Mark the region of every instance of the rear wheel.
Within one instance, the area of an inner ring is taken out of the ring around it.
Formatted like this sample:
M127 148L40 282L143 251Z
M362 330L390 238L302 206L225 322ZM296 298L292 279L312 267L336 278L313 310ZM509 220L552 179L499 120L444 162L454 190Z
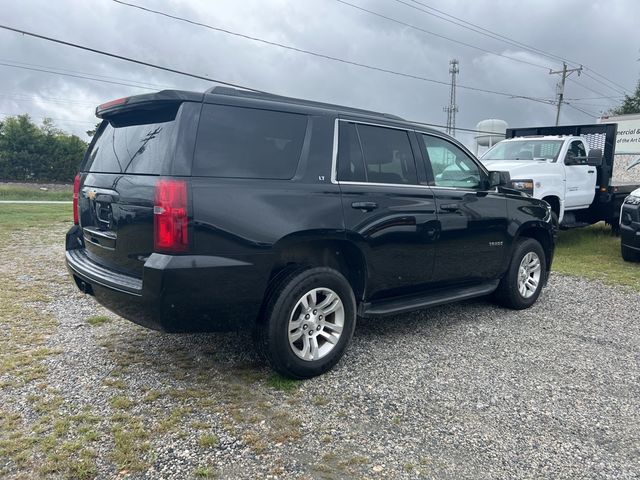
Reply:
M623 260L630 262L640 262L640 251L633 249L622 244L621 245L621 253Z
M539 296L546 276L546 258L542 247L539 242L531 238L522 238L517 241L508 271L502 279L494 295L497 302L506 307L514 309L524 309L533 305Z
M295 270L281 278L277 286L271 290L263 316L257 327L257 346L274 369L287 377L301 379L319 375L331 369L341 358L353 334L356 321L356 306L354 294L348 281L338 271L325 267Z

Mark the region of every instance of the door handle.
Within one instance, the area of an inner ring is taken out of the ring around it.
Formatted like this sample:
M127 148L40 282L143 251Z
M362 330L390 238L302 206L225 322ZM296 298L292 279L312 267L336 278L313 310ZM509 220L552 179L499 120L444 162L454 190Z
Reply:
M596 172L593 170L588 170L588 174L589 172L590 174Z
M460 205L456 203L452 203L448 204L444 204L440 205L440 210L441 210L448 212L455 212L460 210Z
M374 202L370 202L364 201L362 202L354 202L351 204L352 208L361 210L369 212L377 208L378 208L378 204Z

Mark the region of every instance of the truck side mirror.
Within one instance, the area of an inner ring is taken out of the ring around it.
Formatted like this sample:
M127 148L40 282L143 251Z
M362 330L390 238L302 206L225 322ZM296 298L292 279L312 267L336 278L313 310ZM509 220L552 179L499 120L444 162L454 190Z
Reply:
M591 166L595 166L597 167L602 165L603 155L602 149L596 148L589 150L589 152L587 158L587 165Z
M510 173L506 171L489 171L489 188L492 188L500 186L506 186L510 185L511 181L510 177Z

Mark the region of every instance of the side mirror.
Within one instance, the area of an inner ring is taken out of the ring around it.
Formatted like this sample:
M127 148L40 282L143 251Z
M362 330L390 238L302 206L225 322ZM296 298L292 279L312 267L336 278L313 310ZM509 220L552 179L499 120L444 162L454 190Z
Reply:
M492 188L500 186L508 186L511 182L510 173L506 171L489 171L489 188Z
M589 151L587 158L587 165L591 166L595 166L597 167L602 165L603 156L602 149L594 148Z

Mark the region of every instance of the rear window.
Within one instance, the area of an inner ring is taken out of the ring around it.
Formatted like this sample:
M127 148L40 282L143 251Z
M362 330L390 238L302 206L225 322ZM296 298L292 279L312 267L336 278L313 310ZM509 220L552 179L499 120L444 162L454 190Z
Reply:
M247 108L205 104L203 108L199 125L193 169L193 175L222 177L268 179L289 179L294 176L300 156L307 126L307 119L306 115Z
M175 144L174 139L174 134L176 122L172 120L158 123L129 124L125 123L115 127L111 122L102 130L91 150L86 165L86 170L97 173L161 174L168 155L173 153Z

